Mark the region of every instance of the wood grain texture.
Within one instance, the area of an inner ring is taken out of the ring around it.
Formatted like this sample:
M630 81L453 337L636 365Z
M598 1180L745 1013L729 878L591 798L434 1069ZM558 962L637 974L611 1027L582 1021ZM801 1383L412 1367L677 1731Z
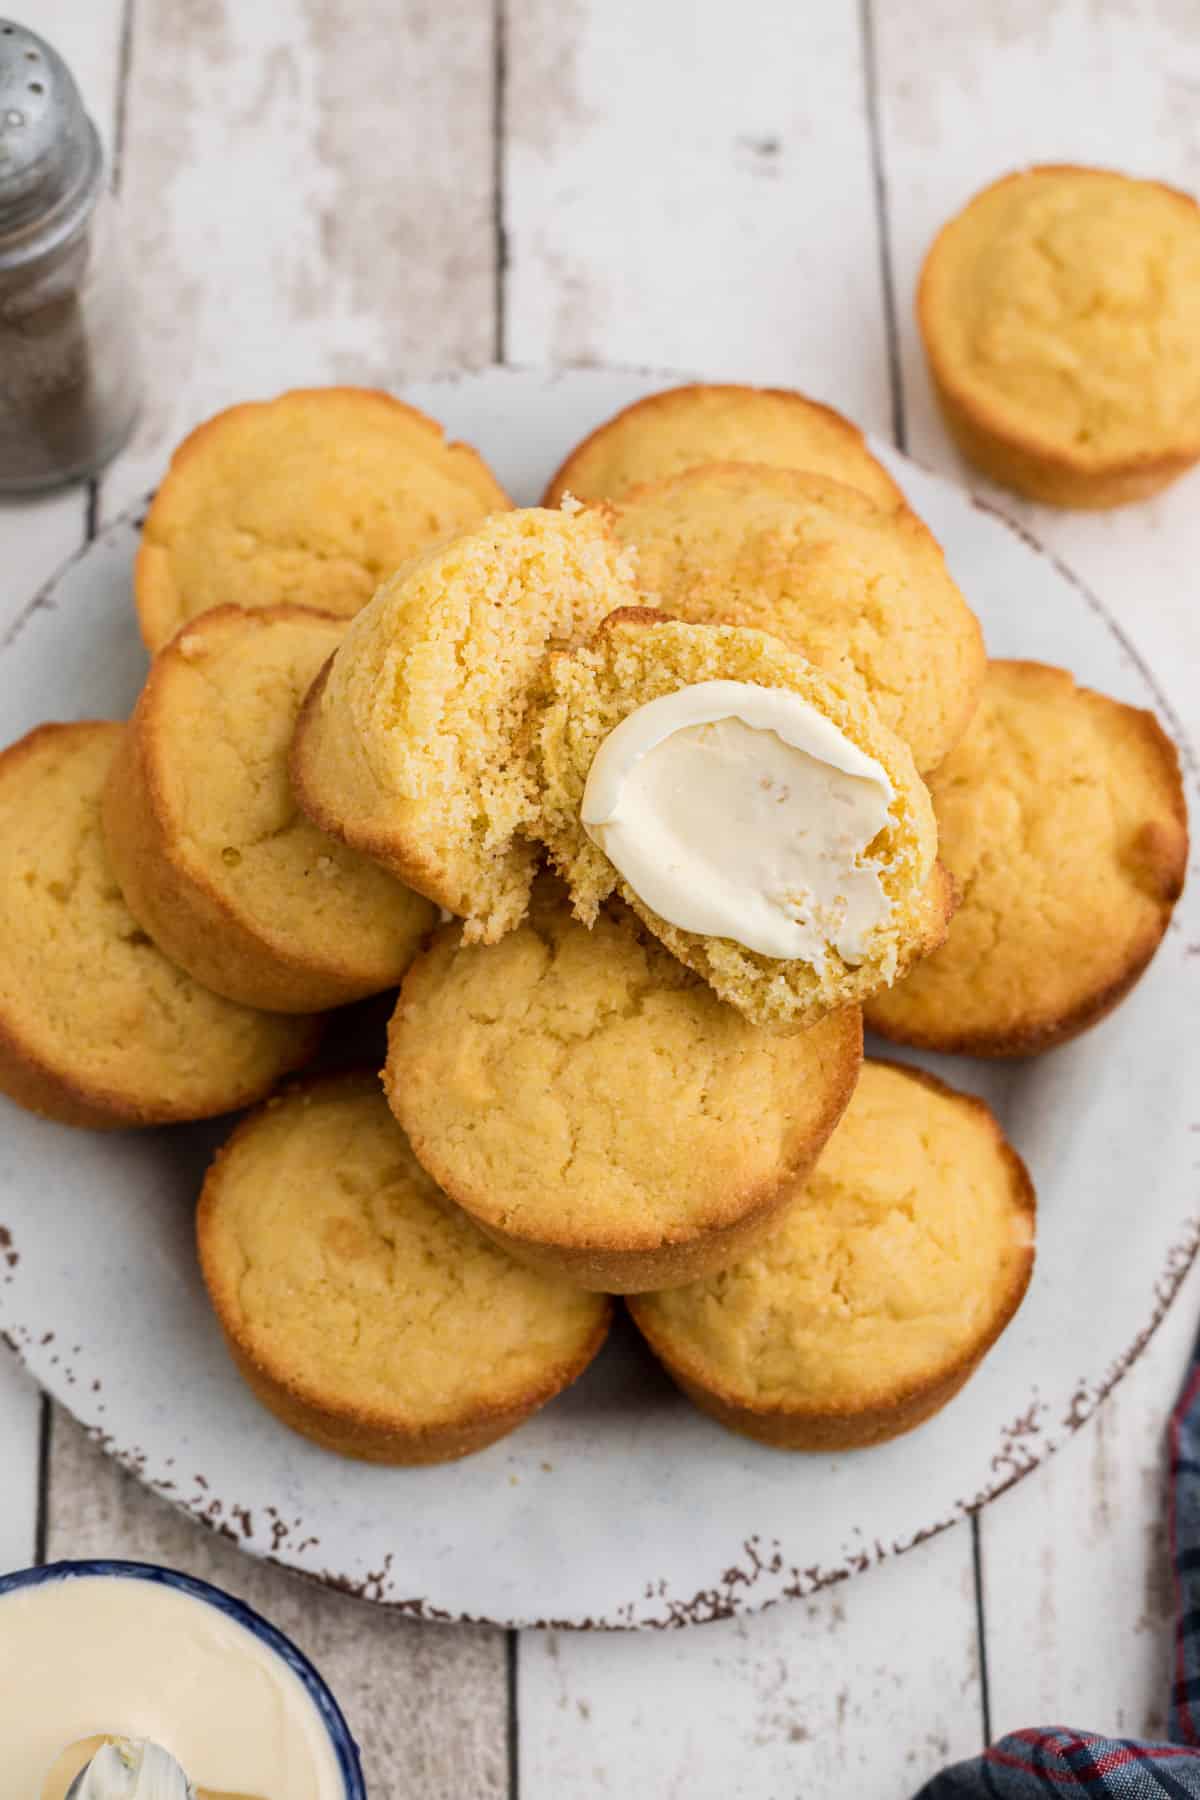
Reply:
M1200 185L1200 133L1196 126L1200 79L1200 35L1195 8L1186 4L1153 7L1071 0L1036 6L1023 0L994 0L968 11L942 0L917 9L875 8L883 151L910 453L981 492L1021 520L1095 590L1131 635L1183 712L1194 742L1200 728L1200 695L1189 675L1200 663L1200 610L1195 603L1194 573L1200 558L1200 475L1194 473L1151 502L1093 516L1035 506L990 485L960 462L937 415L913 317L915 286L923 255L940 224L982 186L1002 172L1038 161L1073 160L1115 167L1196 190Z
M296 1641L329 1681L359 1742L371 1800L405 1800L416 1794L432 1800L487 1800L508 1794L505 1743L506 1698L502 1656L497 1677L497 1633L475 1628L431 1629L320 1589L294 1575L250 1559L224 1537L198 1529L192 1521L143 1489L98 1450L69 1416L56 1407L51 1439L50 1480L53 1500L47 1557L128 1556L180 1568L238 1595Z
M763 1614L688 1631L627 1637L551 1634L523 1639L519 1682L520 1794L542 1800L555 1796L648 1795L664 1800L712 1794L727 1800L761 1800L765 1795L907 1794L946 1762L974 1753L980 1745L980 1698L969 1534L961 1528L810 1600L783 1604Z
M4 1346L0 1344L0 1573L31 1565L36 1557L39 1502L39 1451L42 1402L35 1384Z
M723 0L662 0L652 8L631 0L522 0L508 9L504 205L508 250L506 353L517 362L609 362L701 371L709 377L797 384L870 426L887 426L888 393L858 20L855 6L790 7L773 0L744 0L733 13Z
M1091 586L1156 673L1193 745L1200 743L1200 611L1195 604L1195 570L1200 559L1200 482L1194 474L1152 502L1102 515L1073 514L1031 505L984 482L960 462L937 415L912 315L916 279L926 247L942 221L994 176L1032 161L1088 161L1196 189L1200 182L1200 139L1195 124L1200 82L1200 41L1193 7L994 0L969 12L936 0L916 11L876 6L881 148L887 189L909 449L932 466L967 483L1022 522ZM1054 1719L1093 1729L1151 1734L1162 1730L1167 1696L1170 1602L1166 1563L1163 1431L1190 1351L1200 1287L1195 1269L1158 1335L1100 1413L1071 1443L980 1520L991 1721L995 1732Z
M1173 1654L1174 1611L1166 1515L1166 1420L1191 1352L1200 1297L1200 1265L1196 1266L1145 1354L1090 1422L1057 1455L984 1516L982 1543L991 1709L995 1734L1051 1720L1119 1735L1164 1736Z
M231 0L137 0L127 99L122 205L142 314L148 369L147 401L135 442L104 482L103 511L110 513L157 480L171 448L195 423L225 405L299 385L333 382L396 386L404 377L488 361L494 342L492 0L461 0L451 8L422 0L397 8L386 0L364 0L349 11L332 0L278 0L250 7Z

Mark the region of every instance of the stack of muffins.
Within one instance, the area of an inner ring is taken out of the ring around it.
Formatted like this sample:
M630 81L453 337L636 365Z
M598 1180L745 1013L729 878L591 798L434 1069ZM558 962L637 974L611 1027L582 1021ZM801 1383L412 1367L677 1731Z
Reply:
M271 1411L325 1448L378 1462L431 1463L473 1452L510 1431L580 1374L601 1348L617 1295L687 1396L726 1426L781 1448L827 1450L869 1445L914 1427L958 1391L1017 1310L1034 1266L1034 1193L1025 1168L983 1103L917 1070L862 1058L863 1020L898 1043L985 1056L1023 1056L1059 1045L1109 1012L1150 962L1183 882L1187 826L1177 756L1154 717L1076 686L1066 670L987 659L978 626L935 541L847 420L791 391L690 385L644 399L592 433L553 476L541 508L515 509L477 454L389 396L352 388L302 391L219 414L180 446L146 520L134 592L152 667L131 720L42 727L0 756L0 1089L50 1119L98 1128L171 1123L253 1106L211 1165L198 1208L199 1259L236 1366ZM875 770L887 806L856 853L883 911L852 949L818 907L803 918L819 949L784 956L663 911L587 817L585 794L599 755L632 716L710 683L801 708L852 770ZM1074 500L1087 470L1120 499L1200 448L1200 387L1172 450L1135 445L1114 395L1118 332L1072 374L1087 441L1052 445L1063 389L1047 375L1082 329L1063 301L1024 342L988 311L989 283L1057 228L1100 255L1079 217L1080 171L1037 171L986 193L939 237L922 285L922 319L939 388L964 443L1007 470L1016 408L1027 478L1042 393L1044 464ZM397 988L384 1067L280 1082L317 1056L323 1013ZM1161 225L1185 263L1196 227L1166 208Z

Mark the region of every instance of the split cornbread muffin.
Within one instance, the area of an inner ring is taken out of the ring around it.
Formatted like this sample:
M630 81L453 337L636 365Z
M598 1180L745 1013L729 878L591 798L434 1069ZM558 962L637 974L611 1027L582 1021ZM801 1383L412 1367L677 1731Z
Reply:
M252 1391L280 1420L327 1449L374 1463L440 1463L478 1451L514 1429L579 1375L603 1344L610 1322L610 1301L519 1265L445 1200L413 1156L372 1075L350 1073L302 1083L274 1097L242 1123L208 1170L196 1221L201 1268L230 1352Z
M293 390L272 400L232 406L198 427L178 447L146 518L133 587L143 637L152 654L198 613L225 603L251 607L293 602L346 617L360 610L384 578L421 548L511 503L479 454L467 445L448 442L437 422L384 392L352 387Z
M590 925L609 896L617 893L674 955L755 1025L784 1028L808 1025L884 986L944 938L953 889L937 858L932 805L906 745L879 721L858 685L843 684L763 632L728 626L683 624L642 608L612 614L584 648L550 655L535 691L530 736L540 811L534 828L567 885L576 915Z
M859 1010L845 1007L808 1031L784 1035L760 1032L673 958L627 913L601 912L590 931L573 919L556 885L540 884L527 922L492 946L463 943L458 928L445 928L409 968L390 1029L384 1089L417 1157L440 1187L504 1248L533 1266L597 1291L626 1292L672 1285L722 1267L777 1224L820 1152L853 1092L862 1054Z
M964 1385L1015 1313L1027 1288L1034 1262L1035 1196L1027 1172L985 1104L918 1071L867 1061L853 1099L804 1190L774 1233L747 1256L703 1281L630 1300L632 1317L653 1351L692 1400L726 1427L781 1449L827 1451L874 1445L908 1431L937 1412Z
M792 390L729 384L689 384L652 394L618 412L572 449L548 485L543 504L553 507L569 494L583 500L620 499L635 487L669 477L701 464L730 461L772 465L828 476L858 489L886 510L903 506L903 495L881 463L869 452L859 429L835 410Z
M105 791L104 822L108 854L130 911L166 954L212 990L248 1005L286 1012L318 1012L395 986L436 916L433 908L374 863L321 831L301 812L291 788L287 765L296 718L309 686L342 637L345 623L304 607L215 608L188 624L155 660L115 758Z
M935 768L963 733L977 701L986 661L980 626L946 568L941 548L923 523L899 500L884 511L866 494L822 474L728 462L698 467L626 493L613 512L617 539L637 550L637 582L647 600L672 616L696 623L727 623L765 630L832 673L861 680L883 723L909 744L919 770Z
M987 1056L1019 1056L1046 1050L1075 1036L1111 1012L1143 973L1162 939L1185 879L1188 845L1186 809L1177 753L1153 715L1076 685L1068 671L1028 661L993 661L975 721L961 744L931 780L942 855L960 887L961 902L946 941L890 992L877 992L868 1003L868 1023L889 1038L933 1049Z
M104 848L100 800L124 728L113 722L44 725L0 754L0 1090L35 1112L71 1125L111 1128L204 1118L253 1103L314 1054L320 1030L316 1019L254 1011L211 993L165 957L136 922L122 897Z
M521 737L532 683L550 642L579 642L611 611L635 600L630 561L597 513L529 509L494 515L482 527L422 555L386 582L350 628L311 690L299 720L292 757L292 776L300 802L317 825L377 860L416 891L464 918L468 937L492 941L523 918L538 857L530 836L538 806Z
M1015 172L986 187L942 228L928 254L919 282L917 315L933 381L948 426L963 453L995 480L1036 500L1065 507L1108 508L1147 497L1177 478L1200 457L1200 210L1190 194L1105 169L1047 164Z

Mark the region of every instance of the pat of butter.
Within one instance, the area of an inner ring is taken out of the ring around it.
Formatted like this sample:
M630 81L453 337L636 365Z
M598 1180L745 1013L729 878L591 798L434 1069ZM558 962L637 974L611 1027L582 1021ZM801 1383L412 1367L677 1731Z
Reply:
M589 772L581 812L582 826L649 910L679 928L705 936L727 938L768 957L823 966L831 950L851 965L865 960L873 933L890 917L891 905L868 849L887 823L895 793L887 772L814 707L790 690L719 679L686 686L632 711L602 742Z

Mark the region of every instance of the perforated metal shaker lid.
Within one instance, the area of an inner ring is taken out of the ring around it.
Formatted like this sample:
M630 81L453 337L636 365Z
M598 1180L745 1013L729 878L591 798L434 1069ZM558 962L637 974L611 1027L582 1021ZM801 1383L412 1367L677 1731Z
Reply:
M85 112L78 88L63 58L37 34L16 22L0 18L0 274L40 256L74 233L95 202L102 179L102 153L97 131Z

